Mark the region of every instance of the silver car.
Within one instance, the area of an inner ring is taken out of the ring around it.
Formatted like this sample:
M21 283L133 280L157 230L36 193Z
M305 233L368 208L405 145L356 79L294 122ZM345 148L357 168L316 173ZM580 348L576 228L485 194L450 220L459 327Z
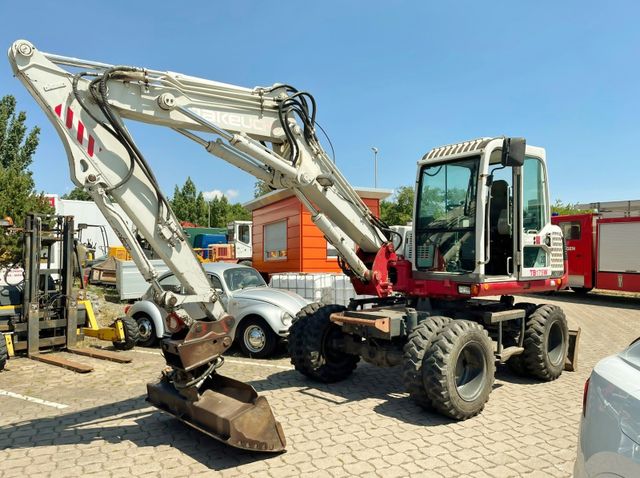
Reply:
M581 422L576 463L574 469L574 476L578 478L589 477L640 477L640 341L636 341L622 352L605 358L596 364L590 377L585 384L583 402L583 416Z
M218 293L225 308L236 320L232 334L245 355L258 358L268 357L273 353L280 339L287 337L293 319L302 307L310 303L306 299L292 292L269 288L260 274L251 267L235 264L217 262L203 264L204 269ZM138 322L140 333L139 346L153 346L164 333L164 319L167 313L152 301L152 289L149 289L138 302L125 309L127 314ZM159 282L163 289L182 293L182 287L173 273L166 273L160 277Z

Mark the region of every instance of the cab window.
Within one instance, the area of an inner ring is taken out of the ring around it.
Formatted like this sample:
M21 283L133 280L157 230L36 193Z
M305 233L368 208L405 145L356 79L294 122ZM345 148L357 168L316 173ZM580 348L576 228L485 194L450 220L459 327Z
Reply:
M242 224L238 226L238 240L248 245L251 241L250 226L247 224Z
M537 233L545 226L546 199L545 195L546 183L545 171L542 163L538 158L526 157L523 167L523 224L525 232L530 233Z

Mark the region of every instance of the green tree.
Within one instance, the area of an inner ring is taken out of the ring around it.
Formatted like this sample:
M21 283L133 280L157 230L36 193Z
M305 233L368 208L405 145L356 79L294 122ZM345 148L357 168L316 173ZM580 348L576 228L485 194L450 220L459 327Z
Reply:
M259 180L255 183L254 188L254 198L257 198L273 191L274 189L265 182L261 180Z
M9 95L0 98L0 216L11 216L17 226L23 225L26 214L30 212L51 213L52 209L43 193L36 192L32 173L29 169L38 144L39 127L35 127L27 131L25 112L16 112L16 99ZM0 262L14 262L20 259L21 253L20 238L16 235L0 235Z
M413 187L407 186L400 186L395 192L391 199L382 201L380 206L381 208L381 219L389 225L404 225L413 220L414 194L414 190Z
M227 223L228 212L230 207L231 207L227 198L224 195L213 198L209 203L211 214L211 227L225 227Z
M84 188L76 186L73 190L61 196L62 199L76 200L87 201L92 201L92 197L89 194Z
M195 213L196 223L201 224L208 224L208 220L209 208L207 201L205 200L203 192L199 192L196 198L195 207Z
M245 208L239 203L234 203L236 204L231 204L227 214L227 219L225 225L231 221L240 220L252 220L252 213Z
M217 196L208 202L204 197L203 192L198 191L192 179L188 177L185 183L180 189L177 185L174 190L174 194L171 200L171 206L174 212L180 221L187 221L201 226L220 227L225 227L230 222L234 220L251 220L251 214L239 203L231 204L224 195Z
M586 214L594 211L590 209L579 209L577 203L565 203L559 199L555 199L557 200L551 206L551 212L559 215L582 214Z
M198 194L197 189L193 181L188 177L181 189L175 186L174 195L171 201L171 205L174 212L180 221L188 221L200 225L206 225L207 220L206 203L202 193ZM202 208L204 203L204 215Z

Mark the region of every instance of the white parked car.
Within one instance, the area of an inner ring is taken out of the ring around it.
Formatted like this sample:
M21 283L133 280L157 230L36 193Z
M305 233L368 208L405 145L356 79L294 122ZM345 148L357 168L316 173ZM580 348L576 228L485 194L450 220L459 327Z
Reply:
M203 264L204 269L220 295L221 301L227 312L236 319L235 326L231 332L245 355L259 358L263 358L272 354L280 339L287 337L293 319L300 309L309 303L306 299L292 292L269 288L260 274L251 267L235 264L217 262ZM166 312L152 301L152 292L150 288L141 299L126 309L127 315L135 319L139 325L140 337L138 344L144 346L153 346L163 335ZM183 292L180 284L172 272L161 275L159 282L163 289Z
M584 387L583 409L574 474L575 478L592 477L604 477L633 478L640 477L640 341L636 341L620 353L605 358L596 364Z

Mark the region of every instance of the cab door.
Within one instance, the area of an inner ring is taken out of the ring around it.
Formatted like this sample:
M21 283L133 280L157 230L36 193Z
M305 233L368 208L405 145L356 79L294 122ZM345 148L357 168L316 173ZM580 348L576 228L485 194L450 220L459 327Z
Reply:
M518 232L520 236L517 255L518 259L518 280L546 279L551 277L551 228L547 176L544 162L541 158L526 156L524 163L519 172L517 182L519 191L517 193L519 205L518 209L519 221Z

